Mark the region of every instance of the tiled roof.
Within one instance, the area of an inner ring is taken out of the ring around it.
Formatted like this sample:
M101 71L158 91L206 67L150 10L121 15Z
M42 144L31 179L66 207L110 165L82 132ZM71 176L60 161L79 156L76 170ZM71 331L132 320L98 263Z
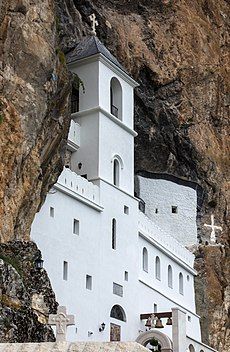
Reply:
M77 45L72 51L67 54L67 62L69 63L74 62L78 60L92 56L99 53L106 57L108 59L122 70L127 73L125 69L103 44L100 41L96 36L92 36L86 38Z

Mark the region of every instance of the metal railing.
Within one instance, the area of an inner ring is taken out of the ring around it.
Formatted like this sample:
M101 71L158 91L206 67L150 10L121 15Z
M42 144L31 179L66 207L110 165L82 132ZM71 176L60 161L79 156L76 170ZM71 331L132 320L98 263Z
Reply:
M116 106L112 105L111 106L111 114L118 118L118 108Z
M71 100L71 113L74 113L79 111L79 99L73 99L75 100Z

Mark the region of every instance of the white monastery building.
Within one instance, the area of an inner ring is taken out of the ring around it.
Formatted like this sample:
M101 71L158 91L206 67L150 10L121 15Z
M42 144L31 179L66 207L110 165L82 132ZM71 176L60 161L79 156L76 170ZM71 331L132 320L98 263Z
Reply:
M68 163L47 198L41 210L37 215L33 224L31 236L43 253L44 265L48 273L59 304L66 306L68 314L75 314L75 325L69 327L67 336L69 341L137 341L153 350L181 352L189 351L204 352L213 350L201 342L199 317L196 313L194 291L194 255L184 246L193 244L197 241L196 224L197 191L194 185L161 177L139 174L136 178L138 198L134 196L134 139L137 133L133 130L134 88L138 85L97 38L93 36L81 41L68 58L69 68L81 81L79 91L73 89L72 102L72 118L68 140Z

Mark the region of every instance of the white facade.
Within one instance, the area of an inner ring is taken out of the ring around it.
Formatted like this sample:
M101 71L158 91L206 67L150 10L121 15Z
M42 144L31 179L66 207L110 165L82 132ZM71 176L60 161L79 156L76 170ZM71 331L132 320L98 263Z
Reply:
M175 238L184 245L191 245L197 242L196 214L197 204L197 194L196 189L167 180L161 179L153 179L141 176L137 176L138 179L139 197L145 201L146 207L146 215L158 225L161 229Z
M31 236L41 250L45 267L48 273L59 304L67 306L67 312L75 315L76 325L68 328L68 340L73 341L110 341L110 323L120 327L120 339L124 341L135 341L141 331L145 331L145 320L140 321L140 314L155 312L171 312L173 307L177 307L186 313L186 334L199 343L200 339L199 318L195 312L193 255L171 235L163 222L153 222L138 209L138 199L134 197L134 138L136 134L133 130L133 90L135 83L128 75L100 54L83 59L71 64L70 69L77 73L84 83L85 91L80 93L80 111L73 114L68 146L72 152L71 170L65 167L57 183L49 194L41 210L37 215L32 227ZM117 117L110 113L110 83L113 76L120 81L122 99L121 114ZM190 208L194 232L196 214L194 193L187 203L183 197L185 190L178 189L177 193L181 192L180 209ZM114 305L122 307L124 321L109 316ZM180 240L184 230L176 225L171 225L175 218L167 219ZM172 338L172 326L166 326L160 330ZM118 176L114 171L115 159L118 163ZM73 134L73 129L80 131L80 138ZM169 284L168 270L169 264L172 270ZM105 323L105 331L99 331L101 323ZM143 264L143 249L148 258ZM160 267L156 267L156 256L160 260ZM156 198L160 190L153 187ZM79 175L87 175L87 179ZM166 195L169 203L170 197Z

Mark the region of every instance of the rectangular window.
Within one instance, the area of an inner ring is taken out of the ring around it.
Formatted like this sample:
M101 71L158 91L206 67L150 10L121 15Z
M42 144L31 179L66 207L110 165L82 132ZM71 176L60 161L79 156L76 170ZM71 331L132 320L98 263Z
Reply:
M154 303L154 313L157 313L157 304Z
M191 322L191 316L188 315L188 321Z
M63 264L63 280L67 281L68 277L68 262L64 261Z
M50 207L50 217L54 217L54 208L52 207Z
M79 235L79 221L80 220L74 219L73 224L73 232L74 234Z
M115 294L121 297L123 297L123 286L120 285L116 283L113 283L113 294Z
M176 206L172 206L172 213L176 214L177 212L178 214L178 207Z
M126 270L124 276L125 281L128 281L128 272Z
M124 212L127 216L129 213L129 207L125 205L124 208Z
M92 290L92 276L88 275L86 275L86 289L91 290Z

